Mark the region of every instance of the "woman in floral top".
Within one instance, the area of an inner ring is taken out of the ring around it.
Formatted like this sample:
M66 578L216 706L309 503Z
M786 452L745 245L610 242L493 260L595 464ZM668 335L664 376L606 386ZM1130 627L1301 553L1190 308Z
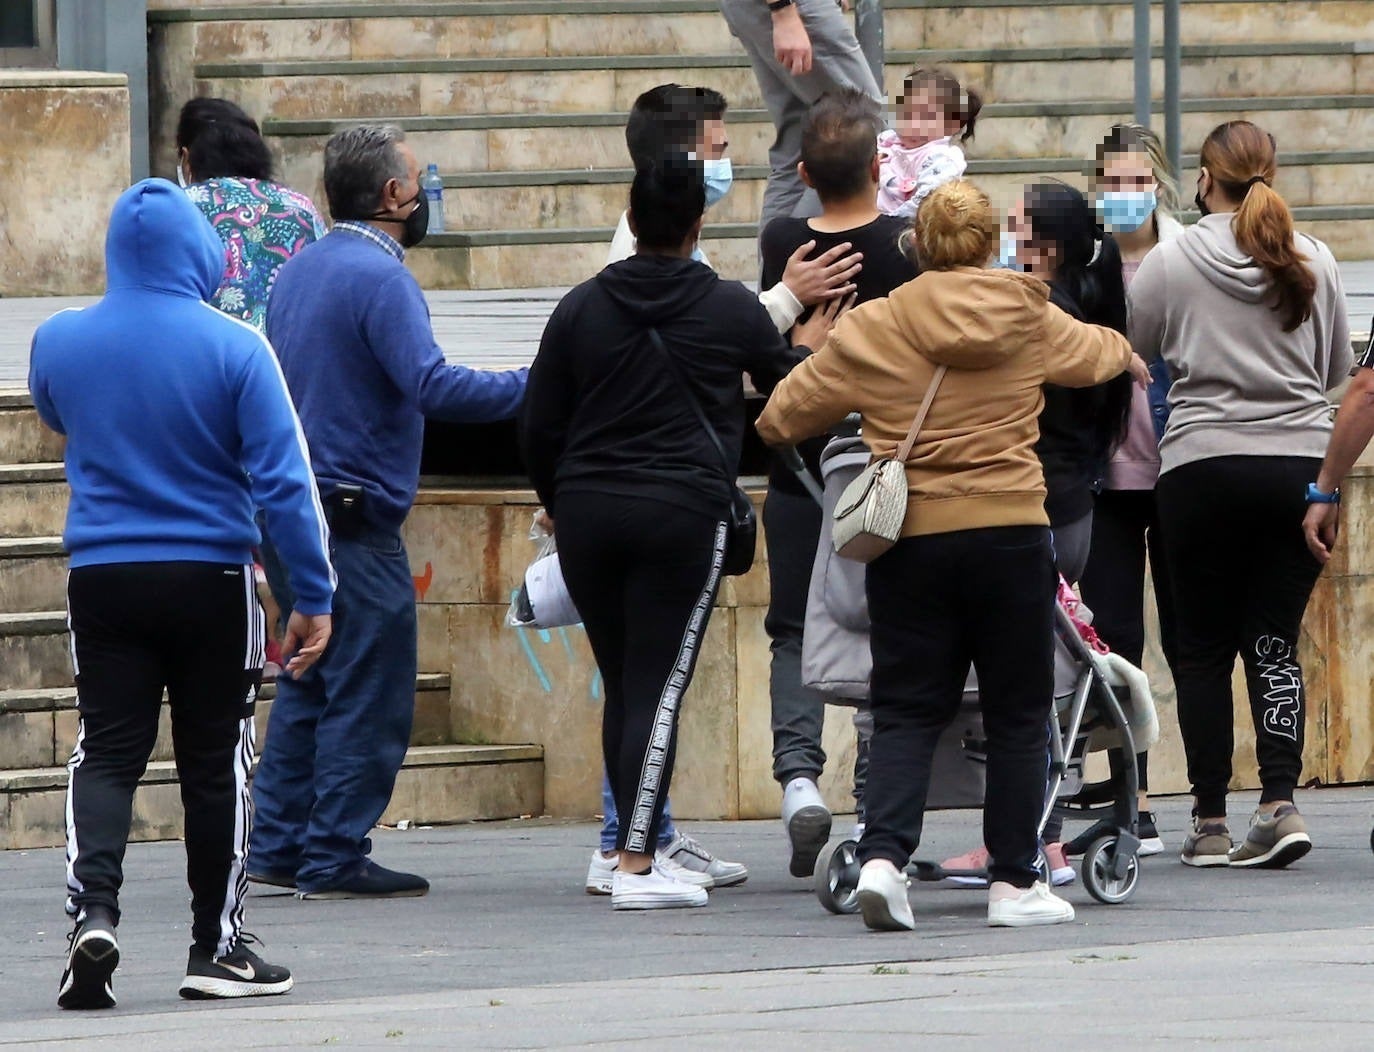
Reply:
M323 218L308 197L272 181L272 157L255 121L236 105L224 99L194 98L182 108L177 129L178 179L226 244L226 271L212 302L217 308L264 331L267 304L279 265L327 232Z

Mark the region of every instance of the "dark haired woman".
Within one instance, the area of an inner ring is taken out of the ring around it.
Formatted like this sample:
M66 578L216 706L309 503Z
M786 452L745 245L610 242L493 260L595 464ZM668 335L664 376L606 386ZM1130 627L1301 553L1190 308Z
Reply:
M620 818L611 898L614 909L656 909L705 905L707 891L678 880L653 859L673 766L679 708L688 688L722 575L730 506L745 422L741 375L749 372L756 387L769 391L807 351L789 347L754 294L691 258L704 221L705 187L701 165L684 159L639 169L631 188L629 222L638 242L636 254L607 268L566 295L548 321L530 376L520 428L526 464L540 499L556 523L560 557L569 591L581 615L605 686L603 733L605 764ZM698 406L718 438L724 458L698 415Z
M176 131L178 180L227 246L226 271L211 303L226 313L264 330L268 298L279 266L301 249L325 234L325 223L309 197L272 181L272 157L255 121L233 102L214 98L194 98L183 106Z
M1044 406L1038 418L1039 436L1034 448L1043 469L1046 489L1045 511L1049 520L1057 569L1071 584L1078 582L1087 562L1092 535L1094 492L1112 450L1123 436L1136 382L1126 372L1101 385L1078 388L1044 384ZM1008 213L1009 257L1001 261L1047 283L1050 302L1077 320L1109 328L1125 335L1126 305L1120 256L1112 239L1100 236L1094 212L1081 192L1062 182L1031 184ZM1053 885L1063 886L1076 879L1061 842L1062 822L1053 818L1042 834ZM984 870L989 858L985 847L943 862L946 870ZM974 877L953 877L953 882L981 886L985 881Z
M1335 499L1313 487L1332 427L1327 392L1349 373L1352 356L1339 269L1325 244L1294 231L1291 212L1273 186L1276 170L1274 138L1248 121L1235 121L1216 127L1202 146L1196 199L1204 218L1174 242L1160 246L1143 260L1131 288L1131 340L1146 359L1163 358L1176 378L1169 397L1173 407L1160 448L1159 510L1174 587L1178 634L1178 712L1194 799L1194 829L1185 842L1181 861L1194 866L1282 867L1309 852L1312 842L1292 799L1301 775L1305 714L1303 674L1297 656L1300 623L1321 567L1306 546L1301 527L1309 502ZM1262 785L1260 804L1244 842L1234 849L1225 817L1233 749L1232 669L1238 653L1244 663Z

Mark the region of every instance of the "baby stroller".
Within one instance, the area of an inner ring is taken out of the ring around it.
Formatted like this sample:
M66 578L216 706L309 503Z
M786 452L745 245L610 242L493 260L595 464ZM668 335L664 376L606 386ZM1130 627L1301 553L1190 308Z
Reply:
M1079 799L1087 753L1118 746L1131 755L1152 745L1159 731L1145 675L1103 647L1084 619L1087 612L1066 586L1061 585L1055 624L1055 700L1051 724L1046 803L1038 828L1042 831L1052 814L1089 817L1110 814L1117 832L1098 838L1084 854L1081 866L1084 885L1095 900L1109 904L1125 902L1134 894L1139 878L1135 766L1129 763L1105 804ZM806 684L827 693L833 704L865 705L871 666L863 566L835 555L829 532L834 508L844 487L869 463L869 452L856 433L832 439L821 458L823 530L813 569L803 648L803 678ZM930 808L981 807L983 802L985 756L975 676L970 672L960 712L937 745L928 802ZM814 874L816 896L833 913L857 912L857 837L834 839L819 855ZM934 863L914 861L907 872L922 882L986 874L948 871ZM864 721L856 720L861 729L856 786L863 784ZM856 788L860 829L863 823L862 788ZM1048 868L1042 855L1039 864L1048 879Z

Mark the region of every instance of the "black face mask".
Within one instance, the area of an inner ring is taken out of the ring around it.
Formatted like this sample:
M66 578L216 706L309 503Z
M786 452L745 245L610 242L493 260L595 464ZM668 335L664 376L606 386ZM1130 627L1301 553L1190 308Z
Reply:
M429 213L428 200L422 189L411 202L407 202L401 206L403 208L410 204L416 205L403 221L393 219L383 212L376 213L370 218L402 223L403 228L400 242L404 248L411 248L423 241L428 229Z
M1211 214L1211 210L1206 204L1201 193L1200 184L1195 194L1194 202L1199 211L1202 216L1206 216Z

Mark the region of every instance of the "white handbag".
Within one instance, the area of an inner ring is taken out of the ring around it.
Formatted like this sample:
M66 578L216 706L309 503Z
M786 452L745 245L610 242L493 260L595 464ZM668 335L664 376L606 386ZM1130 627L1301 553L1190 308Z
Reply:
M908 487L905 466L947 368L943 364L936 369L917 414L905 438L890 457L871 464L842 493L834 511L832 535L835 549L840 556L864 563L872 562L891 548L900 536L908 507Z

